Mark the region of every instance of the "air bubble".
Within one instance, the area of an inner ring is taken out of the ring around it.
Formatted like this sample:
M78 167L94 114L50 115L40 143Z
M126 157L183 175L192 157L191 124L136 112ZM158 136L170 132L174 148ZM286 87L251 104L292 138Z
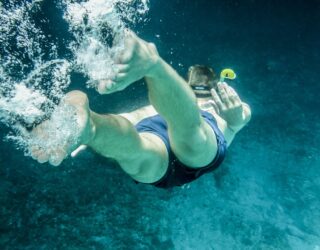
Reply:
M58 45L36 25L34 18L37 12L41 12L42 0L25 1L17 3L16 0L8 0L8 4L4 5L0 3L0 122L11 129L11 133L7 135L6 139L16 142L17 147L28 153L31 144L40 147L54 148L68 141L72 144L76 143L80 135L72 107L60 104L70 83L70 74L72 70L78 70L88 77L88 87L96 88L99 80L112 78L115 74L115 58L124 48L124 39L125 29L130 25L136 24L148 11L148 0L91 0L85 1L63 0L57 1L57 8L62 8L64 18L69 24L69 31L74 38L67 47L74 53L73 58L58 58ZM47 127L46 138L35 138L30 131L41 122L50 119L50 123ZM49 21L44 19L39 23L46 23Z

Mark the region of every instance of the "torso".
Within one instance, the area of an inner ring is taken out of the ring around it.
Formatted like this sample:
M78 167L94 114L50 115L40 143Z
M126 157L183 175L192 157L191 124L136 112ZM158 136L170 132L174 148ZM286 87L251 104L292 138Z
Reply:
M119 114L127 119L134 125L135 125L145 118L153 116L158 114L158 113L154 108L153 106L149 105L148 105L133 111L129 113L123 113Z

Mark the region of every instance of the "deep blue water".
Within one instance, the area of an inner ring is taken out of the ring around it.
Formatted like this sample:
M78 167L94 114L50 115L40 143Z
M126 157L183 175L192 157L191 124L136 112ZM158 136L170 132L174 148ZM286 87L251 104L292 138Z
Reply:
M0 249L211 249L320 249L320 158L319 154L320 128L320 86L318 79L320 60L319 54L320 2L315 0L282 2L273 0L265 1L244 0L204 1L176 0L168 1L152 0L147 23L133 28L143 38L156 44L161 55L183 76L191 64L209 64L218 70L231 66L239 76L233 85L252 108L253 116L249 125L238 136L230 148L226 162L214 173L206 175L183 189L162 190L147 186L134 184L119 168L116 164L89 151L84 153L76 159L68 159L58 168L39 164L24 156L9 143L2 142L0 146ZM71 89L83 89L89 94L92 109L101 112L120 112L138 107L147 103L146 89L141 81L123 92L108 96L99 96L94 91L83 88L85 80L80 74L73 74ZM60 41L61 55L68 53L63 41L68 38L67 29L54 5L48 0L43 8L43 13L54 25L47 26L47 32ZM0 135L4 134L4 128L0 128Z

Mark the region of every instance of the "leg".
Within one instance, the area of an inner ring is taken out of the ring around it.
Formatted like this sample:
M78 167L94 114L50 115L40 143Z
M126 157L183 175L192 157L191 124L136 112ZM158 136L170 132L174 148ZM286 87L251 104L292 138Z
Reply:
M65 101L77 110L76 115L80 130L79 139L75 145L63 145L63 150L59 149L43 148L39 149L34 147L30 150L33 157L42 163L48 161L54 165L59 165L64 158L73 150L81 144L85 144L103 156L115 159L120 165L123 170L136 180L141 182L150 183L157 181L163 176L167 169L168 163L168 155L164 143L158 137L151 134L143 134L139 135L132 124L126 119L120 116L114 115L100 115L95 113L89 109L89 103L86 95L79 91L74 91L67 94ZM46 126L52 121L50 120L45 123L40 125L32 132L35 137L47 139ZM57 161L50 160L53 158L60 159Z
M112 81L116 84L107 84L109 81L102 81L99 85L99 93L106 94L121 90L133 82L144 77L146 78L148 85L150 102L155 108L164 118L167 122L169 127L169 133L172 149L181 162L189 166L194 167L201 167L206 165L214 159L217 151L217 144L215 134L206 122L201 118L199 109L197 105L195 96L184 80L166 63L160 58L154 45L146 42L139 38L134 34L129 32L126 41L126 51L118 59L118 67L119 71L116 77Z
M168 124L169 135L172 148L178 159L188 166L193 167L202 167L210 163L214 158L217 152L217 144L216 137L210 126L204 120L201 116L199 108L194 94L187 84L167 63L160 59L157 66L153 70L152 74L146 79L148 86L150 102L155 108L166 120Z
M91 148L101 155L106 157L115 159L124 171L137 181L145 183L152 183L158 181L166 172L168 165L168 154L165 145L159 137L149 133L144 133L138 134L133 125L126 119L119 115L100 115L91 111L90 114L91 118L96 129L96 133L93 139L88 144Z

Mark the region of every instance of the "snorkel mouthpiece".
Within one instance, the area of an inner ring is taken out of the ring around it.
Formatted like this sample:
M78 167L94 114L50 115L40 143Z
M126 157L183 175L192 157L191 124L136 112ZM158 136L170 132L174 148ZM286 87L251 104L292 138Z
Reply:
M224 79L234 80L236 77L236 73L231 69L223 69L220 74L220 82L224 82L226 80Z

